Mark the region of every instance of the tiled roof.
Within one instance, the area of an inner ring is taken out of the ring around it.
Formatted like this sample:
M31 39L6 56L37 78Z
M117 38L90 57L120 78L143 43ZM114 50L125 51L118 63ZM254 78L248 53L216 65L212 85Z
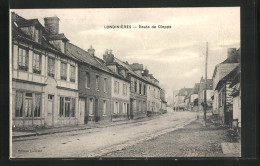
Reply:
M127 64L116 58L114 58L117 63L127 69L129 73L133 75L146 81L149 81L146 79L141 75L140 75L132 70L132 68Z
M39 45L39 44L51 50L59 53L71 58L75 60L79 60L73 56L65 54L64 54L54 46L46 40L44 39L43 38L41 43L39 43L35 42L31 36L23 32L19 27L21 27L27 25L32 25L39 24L41 25L38 20L39 19L33 19L27 20L13 12L12 15L12 36L15 37L19 37L26 40ZM48 34L49 35L45 30L44 26L43 28L44 33L43 35L45 38Z
M104 71L111 73L110 69L102 63L101 62L100 60L97 60L97 57L91 55L86 51L78 47L73 44L68 42L66 45L66 53L69 55L74 56L81 61L85 63L93 66Z

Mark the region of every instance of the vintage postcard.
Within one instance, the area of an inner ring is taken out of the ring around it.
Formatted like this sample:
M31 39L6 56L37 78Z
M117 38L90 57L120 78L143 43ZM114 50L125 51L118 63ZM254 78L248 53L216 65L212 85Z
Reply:
M241 157L241 94L240 77L241 73L240 18L240 7L205 7L203 8L139 8L45 9L10 9L10 158L135 158L164 157L172 158L183 157Z

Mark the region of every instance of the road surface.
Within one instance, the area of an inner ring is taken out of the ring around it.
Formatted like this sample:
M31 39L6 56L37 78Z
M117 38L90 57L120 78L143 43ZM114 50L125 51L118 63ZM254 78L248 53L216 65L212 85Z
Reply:
M167 114L164 114L150 120L146 121L102 128L98 128L61 133L31 137L21 138L14 139L12 145L12 157L15 158L75 158L98 157L102 156L110 152L122 149L153 138L175 130L182 127L187 124L196 119L197 113L189 112L174 112L169 109Z

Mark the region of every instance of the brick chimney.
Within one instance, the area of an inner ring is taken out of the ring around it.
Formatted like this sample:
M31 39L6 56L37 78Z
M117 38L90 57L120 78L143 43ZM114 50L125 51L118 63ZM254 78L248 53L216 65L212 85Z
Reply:
M88 50L88 53L92 56L96 55L95 54L95 49L92 48L92 44Z
M114 55L112 54L112 50L109 50L107 48L103 56L103 60L107 63L113 63L114 61Z
M59 23L60 19L56 16L54 17L45 17L44 19L44 23L46 31L50 33L51 35L55 35L59 34Z
M143 68L143 64L135 63L134 63L130 65L131 69L140 75L142 74Z
M227 58L230 58L228 59L233 58L235 57L237 53L236 48L228 48L227 53Z

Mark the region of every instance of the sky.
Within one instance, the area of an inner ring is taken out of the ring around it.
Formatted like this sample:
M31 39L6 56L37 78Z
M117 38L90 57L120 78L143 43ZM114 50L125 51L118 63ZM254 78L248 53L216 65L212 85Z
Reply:
M194 84L199 82L202 75L205 79L205 66L206 42L208 42L208 72L207 77L212 78L213 73L215 66L223 61L227 58L227 48L240 48L240 7L221 7L211 8L206 7L202 8L151 8L97 9L20 9L10 10L27 19L32 19L37 18L44 26L44 17L58 16L60 20L59 27L59 32L64 34L72 43L87 51L91 44L95 51L95 55L101 59L106 49L110 49L116 57L123 61L127 61L130 63L140 63L149 70L149 73L153 74L155 78L160 81L160 86L166 90L166 97L171 96L173 91L184 87L189 88L193 88ZM157 28L155 29L147 29L133 28L134 26L139 27L139 25L145 26L146 25L150 26L155 25L172 26L168 29ZM132 29L107 29L103 27L109 25L131 25Z

